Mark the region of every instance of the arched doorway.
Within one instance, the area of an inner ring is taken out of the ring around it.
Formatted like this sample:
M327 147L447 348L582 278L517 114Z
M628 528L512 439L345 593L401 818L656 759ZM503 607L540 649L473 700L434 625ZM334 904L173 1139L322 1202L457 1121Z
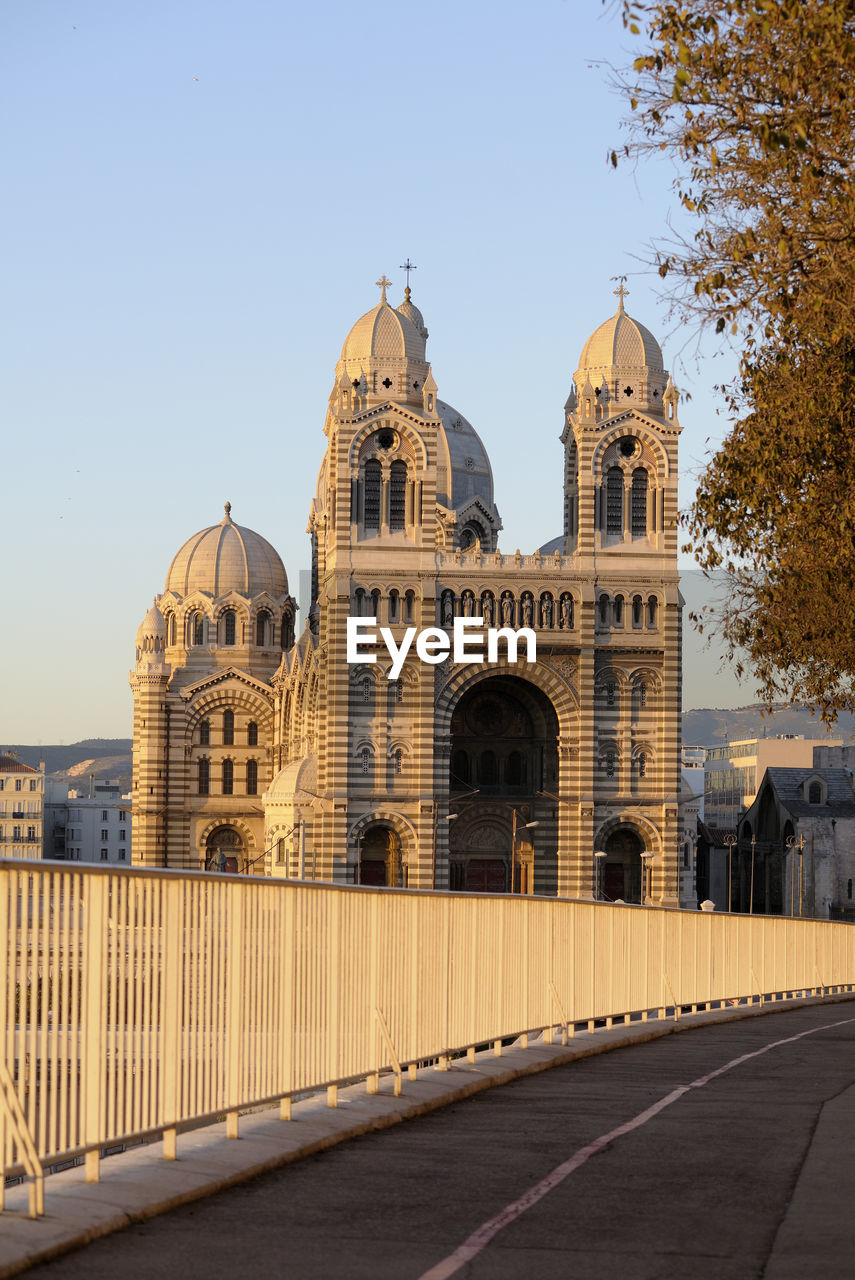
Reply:
M207 870L219 871L238 872L245 858L245 847L239 831L232 826L220 825L211 832L206 840L205 865Z
M452 715L449 778L449 808L456 816L449 825L449 888L474 892L508 893L512 884L515 892L556 893L558 804L541 793L555 792L558 784L558 718L549 698L535 685L520 677L500 674L480 680L462 694Z
M405 869L402 862L402 849L399 834L391 828L382 824L377 824L368 828L360 840L359 884L379 887L404 886Z
M620 827L608 836L603 845L606 855L602 875L602 890L606 899L612 901L620 900L630 903L640 903L641 899L643 843L639 835L630 827Z

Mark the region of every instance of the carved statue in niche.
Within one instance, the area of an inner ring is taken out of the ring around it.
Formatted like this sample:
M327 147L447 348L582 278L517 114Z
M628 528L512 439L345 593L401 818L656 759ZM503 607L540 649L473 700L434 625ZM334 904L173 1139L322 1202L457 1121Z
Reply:
M513 625L514 617L514 600L511 592L507 591L502 594L501 606L502 610L502 625L509 626Z
M474 617L474 596L472 592L467 590L463 594L463 614L467 617Z
M441 617L442 625L450 627L453 623L453 596L451 592L443 592Z
M572 629L573 625L573 603L572 596L568 593L564 593L561 598L560 606L561 608L561 626L567 629Z
M482 615L485 627L490 628L493 624L493 612L494 606L493 597L491 592L485 592L482 597L481 603Z
M533 602L531 594L527 593L523 596L522 603L522 612L523 626L531 628L533 619Z
M541 598L541 627L551 629L553 625L553 601L550 593L545 593Z

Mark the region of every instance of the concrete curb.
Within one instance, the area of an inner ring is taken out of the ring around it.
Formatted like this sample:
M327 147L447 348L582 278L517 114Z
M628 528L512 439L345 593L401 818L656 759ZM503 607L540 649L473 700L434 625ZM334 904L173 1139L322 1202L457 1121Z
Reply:
M366 1133L378 1131L470 1097L482 1091L562 1065L620 1048L646 1043L666 1035L748 1017L855 999L852 994L726 1008L687 1016L678 1021L637 1022L579 1035L564 1046L533 1042L526 1048L513 1046L498 1057L483 1051L473 1064L456 1060L447 1071L421 1069L416 1081L404 1080L404 1094L397 1099L389 1093L367 1094L363 1083L339 1091L339 1107L328 1108L319 1094L293 1105L291 1121L282 1121L273 1108L241 1117L239 1140L227 1140L223 1123L179 1136L178 1161L164 1161L159 1143L140 1147L102 1161L102 1182L87 1185L82 1166L51 1176L46 1183L46 1215L37 1221L27 1218L28 1188L22 1185L6 1191L6 1210L0 1217L0 1280L4 1280L113 1232L252 1179Z

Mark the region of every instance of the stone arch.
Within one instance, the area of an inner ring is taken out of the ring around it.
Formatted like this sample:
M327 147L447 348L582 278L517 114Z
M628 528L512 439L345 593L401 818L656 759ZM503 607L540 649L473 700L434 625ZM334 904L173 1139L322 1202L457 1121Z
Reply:
M355 877L358 883L382 887L406 887L409 874L409 861L417 847L415 832L410 823L401 815L392 810L381 808L364 815L351 827L348 838L355 864Z
M662 441L652 430L637 420L620 420L607 430L596 444L591 457L591 476L596 479L602 472L602 460L609 446L625 436L635 437L652 452L657 464L657 474L653 479L660 483L669 478L671 474L671 465L668 453Z
M408 442L415 457L415 471L424 471L428 465L427 448L421 435L410 423L393 414L389 419L389 428L398 431L403 440ZM366 422L353 436L348 453L348 466L353 475L358 471L362 446L370 436L383 429L384 420L378 417ZM388 409L384 409L384 413L388 415Z
M648 852L661 861L662 847L660 835L652 823L640 814L630 812L613 816L601 825L595 837L594 848L606 854L602 868L598 868L599 887L603 896L608 900L640 903L642 899L642 852Z
M253 832L247 824L238 818L228 817L217 817L210 820L199 832L199 847L204 865L207 869L217 847L217 833L233 833L230 839L226 839L220 848L228 861L234 861L237 865L227 865L226 870L241 871L241 860L249 860L250 854L254 852L256 847Z

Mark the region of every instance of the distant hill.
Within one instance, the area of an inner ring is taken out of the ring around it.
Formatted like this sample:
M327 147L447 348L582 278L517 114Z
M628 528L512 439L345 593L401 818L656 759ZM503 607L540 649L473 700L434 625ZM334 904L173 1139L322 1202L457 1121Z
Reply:
M130 789L132 762L132 739L91 739L68 745L40 745L12 744L1 746L0 750L14 753L24 763L36 768L43 760L47 774L60 777L67 777L71 787L85 785L91 773L97 779L118 779L125 791Z
M682 740L685 745L713 746L744 739L793 735L819 739L827 737L849 743L855 736L855 716L849 713L841 714L836 723L826 727L817 715L812 715L809 708L784 704L777 704L770 715L760 703L741 707L722 709L697 709L683 712Z

